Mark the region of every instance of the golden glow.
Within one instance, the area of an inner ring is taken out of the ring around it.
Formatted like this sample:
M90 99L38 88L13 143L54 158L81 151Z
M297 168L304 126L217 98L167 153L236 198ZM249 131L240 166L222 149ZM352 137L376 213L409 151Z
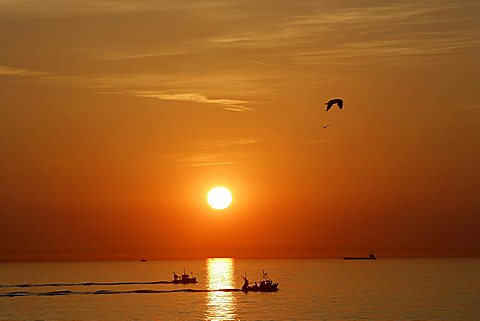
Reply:
M222 210L226 208L231 204L232 200L232 195L230 191L226 188L222 186L218 186L213 188L208 192L207 198L208 204L213 208L218 210Z
M234 262L232 258L211 258L207 260L208 282L208 290L230 289L234 288ZM206 300L206 309L205 320L235 320L235 310L236 304L233 292L226 292L216 291L214 292L208 292Z
M480 255L479 211L480 117L480 1L429 0L411 1L250 1L190 0L176 1L88 0L66 1L0 0L0 202L2 215L0 261L120 260L144 257L176 259L218 256L249 257L342 257L345 251L361 254L373 249L380 255ZM229 188L234 198L230 206L221 210L216 200L207 204L207 193L217 185ZM345 106L326 111L324 103L333 98L342 98ZM249 319L255 319L256 311L250 311Z

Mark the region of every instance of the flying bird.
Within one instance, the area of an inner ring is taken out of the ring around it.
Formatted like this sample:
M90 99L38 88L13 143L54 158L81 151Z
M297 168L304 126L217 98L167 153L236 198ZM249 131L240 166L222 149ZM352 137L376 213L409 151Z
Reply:
M343 100L338 98L336 99L332 99L325 103L326 107L326 111L328 111L333 105L337 104L340 109L342 109L343 105Z
M324 128L326 128L330 126L330 124L326 124L328 125L320 125Z

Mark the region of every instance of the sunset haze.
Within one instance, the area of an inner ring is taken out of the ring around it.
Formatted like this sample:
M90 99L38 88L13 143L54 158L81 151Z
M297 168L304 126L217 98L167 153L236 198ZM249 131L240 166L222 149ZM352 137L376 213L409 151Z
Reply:
M480 1L423 0L419 1L232 1L134 1L0 0L0 261L147 259L223 257L245 258L274 257L340 257L347 254L368 254L371 250L380 256L480 256ZM208 206L207 192L217 185L230 189L234 201L220 212ZM325 101L342 97L345 106L325 111Z

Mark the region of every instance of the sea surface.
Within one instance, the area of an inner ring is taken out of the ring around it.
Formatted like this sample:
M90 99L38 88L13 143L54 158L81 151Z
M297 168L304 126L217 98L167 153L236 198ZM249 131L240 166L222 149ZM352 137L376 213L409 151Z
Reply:
M449 258L379 259L375 261L344 261L340 259L286 259L252 260L220 258L201 260L162 260L143 263L139 261L28 263L0 263L0 320L72 320L81 321L116 320L366 320L480 320L480 258ZM245 293L232 290L241 288L245 272L251 282L262 278L262 268L280 287L277 293ZM182 273L184 268L187 273L193 272L200 282L194 285L148 284L155 281L171 281L173 272Z

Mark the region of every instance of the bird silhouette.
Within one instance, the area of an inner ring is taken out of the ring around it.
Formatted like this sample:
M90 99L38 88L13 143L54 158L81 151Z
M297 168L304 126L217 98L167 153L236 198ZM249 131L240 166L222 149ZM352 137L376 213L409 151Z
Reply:
M324 128L326 128L330 126L330 124L326 124L328 125L320 125Z
M333 105L337 104L340 109L342 109L343 105L343 100L338 98L336 99L332 99L325 103L326 107L326 111L328 111Z

